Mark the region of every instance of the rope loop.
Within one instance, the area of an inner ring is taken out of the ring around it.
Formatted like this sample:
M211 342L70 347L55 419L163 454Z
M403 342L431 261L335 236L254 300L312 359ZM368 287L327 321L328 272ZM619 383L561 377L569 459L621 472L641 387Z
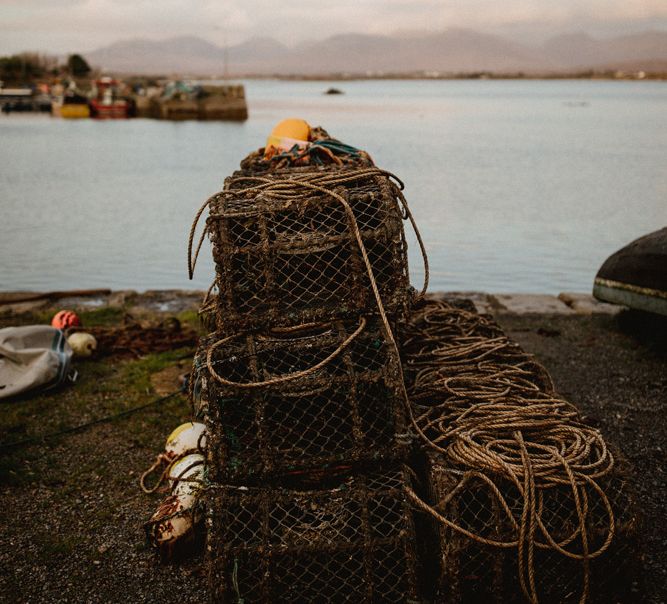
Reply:
M289 382L306 377L326 366L343 352L364 330L367 322L365 318L361 317L358 326L353 333L340 343L334 351L321 361L307 369L300 371L287 374L283 376L257 382L235 382L222 377L216 371L214 367L213 354L216 349L237 336L233 335L217 341L208 348L206 360L208 370L213 379L226 386L243 389L253 389L276 385L276 384Z

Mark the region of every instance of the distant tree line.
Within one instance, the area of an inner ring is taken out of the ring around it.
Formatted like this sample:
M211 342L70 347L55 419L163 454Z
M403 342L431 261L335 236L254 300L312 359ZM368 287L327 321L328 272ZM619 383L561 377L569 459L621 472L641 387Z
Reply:
M69 75L75 77L85 77L91 73L91 69L86 60L80 54L73 54L69 56L65 64L61 64L58 58L50 55L27 52L9 56L0 57L0 81L4 82L4 86L29 84L38 79L50 77Z

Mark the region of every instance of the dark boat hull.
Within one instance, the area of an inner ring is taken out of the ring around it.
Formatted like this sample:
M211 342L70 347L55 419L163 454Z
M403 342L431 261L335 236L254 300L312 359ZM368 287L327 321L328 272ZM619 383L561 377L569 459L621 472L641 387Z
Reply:
M600 300L629 307L634 309L667 315L667 227L636 240L610 256L599 270L594 282L593 295Z

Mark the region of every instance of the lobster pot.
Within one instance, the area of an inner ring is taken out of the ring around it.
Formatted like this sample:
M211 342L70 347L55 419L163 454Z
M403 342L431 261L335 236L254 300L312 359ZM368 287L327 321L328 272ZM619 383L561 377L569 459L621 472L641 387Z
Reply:
M206 227L212 242L219 294L217 318L218 329L230 333L241 330L290 325L348 317L377 312L378 305L371 286L370 271L377 286L384 307L389 315L405 316L413 295L409 282L407 251L397 186L377 169L364 176L346 176L351 180L334 186L332 178L344 178L346 173L310 172L296 172L289 178L282 176L261 179L239 177L227 179L224 190L211 199ZM361 248L355 234L357 228L370 264L364 262ZM296 183L304 181L322 189L316 190ZM346 201L353 215L348 214L340 198ZM322 191L332 190L339 198Z
M439 563L435 572L433 600L441 603L512 602L525 602L518 575L519 563L517 546L503 548L479 542L434 520L435 543L431 544L431 551L439 553ZM517 532L498 498L483 479L465 474L442 462L436 454L427 461L427 482L430 492L430 502L444 517L482 539L509 542L517 539ZM617 471L599 484L609 499L615 520L615 532L610 546L602 555L591 560L587 601L603 603L632 601L630 592L633 579L637 579L637 522L633 500L629 494L627 480ZM550 548L536 548L534 563L535 579L539 601L552 603L579 602L584 589L584 567L581 561L572 559ZM542 506L541 520L553 538L569 551L582 554L581 540L575 535L579 522L572 491L565 485L537 491L538 504ZM603 501L592 486L585 491L589 506L586 519L590 553L601 547L609 534L609 515ZM502 484L495 480L516 521L521 518L523 501L516 486L508 481ZM536 536L540 542L545 542L538 527Z
M197 312L199 324L206 333L211 333L215 331L217 326L217 318L218 299L217 295L208 294Z
M410 480L401 469L375 473L352 475L325 489L310 490L275 488L255 488L223 486L209 489L207 558L211 601L216 603L337 602L417 602L417 564L415 552L415 533L412 513L401 488Z
M280 332L250 333L220 340L216 333L203 341L194 363L193 389L196 415L205 419L209 434L209 470L216 480L233 482L347 463L357 464L405 456L408 447L403 400L400 395L401 368L393 356L376 319L355 321L341 321L315 326L305 326ZM222 384L215 374L229 381Z

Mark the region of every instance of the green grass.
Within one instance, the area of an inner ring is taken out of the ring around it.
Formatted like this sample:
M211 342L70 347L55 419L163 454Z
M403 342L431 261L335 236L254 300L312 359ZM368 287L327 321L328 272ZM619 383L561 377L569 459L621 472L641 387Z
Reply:
M0 443L5 444L29 438L37 438L145 404L158 398L151 386L151 375L173 364L192 351L180 349L129 361L115 361L111 358L81 362L76 365L80 376L75 384L66 386L58 390L0 404ZM131 446L155 447L175 427L190 416L184 396L178 396L169 400L131 415L112 420L112 424L122 423L122 429ZM25 484L41 480L52 464L48 452L52 446L67 442L71 435L64 435L15 449L0 450L0 484ZM84 474L92 468L83 466L81 470ZM28 463L32 457L35 463Z
M119 324L126 313L126 308L120 308L102 307L104 308L88 309L84 310L80 309L77 312L83 327L93 327L110 326ZM0 327L16 326L23 325L50 325L53 317L58 311L58 308L49 306L48 308L33 311L16 315L9 314L0 316Z
M0 484L19 486L35 484L56 485L65 492L76 491L79 485L98 474L111 481L120 480L113 474L118 470L106 462L105 449L87 451L75 465L73 470L65 475L61 472L62 454L76 443L79 448L100 447L100 435L109 435L109 446L132 450L139 448L157 452L161 449L168 434L178 425L191 417L184 395L180 395L132 414L72 433L34 442L15 448L5 448L1 446L28 439L35 439L138 407L158 399L151 383L152 375L186 358L195 351L188 349L177 349L171 351L146 355L140 359L124 360L112 356L73 361L79 375L77 382L52 391L30 394L20 399L0 402ZM121 324L128 309L103 307L77 311L84 327L108 327ZM0 327L12 325L49 324L57 308L51 307L23 314L0 316ZM183 311L176 316L183 326L200 327L196 311ZM164 317L157 315L150 318L158 322Z
M117 325L122 319L126 312L124 308L119 308L103 307L103 308L81 311L78 313L83 327L93 327Z

